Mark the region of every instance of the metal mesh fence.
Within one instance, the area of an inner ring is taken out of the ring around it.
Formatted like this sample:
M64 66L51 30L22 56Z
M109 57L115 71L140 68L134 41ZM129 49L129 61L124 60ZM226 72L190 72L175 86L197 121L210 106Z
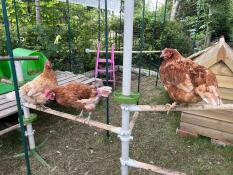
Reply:
M56 69L65 70L70 70L80 73L94 69L95 59L95 54L89 54L85 53L85 48L97 49L98 33L100 36L100 40L103 51L105 46L104 9L104 1L100 0L100 12L98 8L98 0L40 0L40 4L37 8L34 0L15 0L16 7L13 0L8 0L7 4L13 48L21 47L33 50L37 50L43 52L54 64ZM196 1L190 1L194 7L191 12L187 3L183 2L182 7L184 11L190 11L190 15L186 12L184 16L182 12L178 14L179 21L169 21L169 13L165 11L165 6L159 1L146 1L144 24L144 28L142 31L142 18L143 0L135 0L134 30L134 37L133 50L160 50L165 47L171 47L176 48L186 56L192 53L195 50L202 49L207 39L205 33L209 17L207 14L207 5L197 5L202 0ZM124 0L113 0L107 4L109 5L108 16L109 46L115 42L116 50L123 50L123 22L124 16L123 12L124 4ZM133 63L136 67L140 58L142 59L142 67L149 68L154 65L154 69L158 69L159 61L159 54L133 54ZM2 13L0 16L0 30L1 34L0 41L0 49L1 55L6 55L5 38L3 24ZM212 32L211 39L217 38L222 34L228 36L227 31L225 31L218 26L218 33ZM41 24L36 26L36 9L40 8ZM116 54L116 64L122 64L123 54ZM17 32L17 25L16 14L18 19L19 32ZM197 14L196 19L192 19L192 14ZM166 7L168 12L170 10L169 2ZM99 11L100 13L100 27L99 24ZM226 41L230 41L229 36Z

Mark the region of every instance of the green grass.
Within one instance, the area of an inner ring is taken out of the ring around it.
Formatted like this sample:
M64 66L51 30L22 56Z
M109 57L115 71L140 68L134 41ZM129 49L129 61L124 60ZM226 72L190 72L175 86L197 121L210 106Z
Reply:
M209 138L201 137L196 138L186 137L180 137L175 134L176 128L179 127L180 113L171 112L168 116L165 112L152 113L146 112L140 114L133 131L133 140L130 145L130 158L171 169L193 175L233 175L233 148L228 146L224 147L211 144ZM43 158L54 168L53 172L49 172L47 168L41 165L38 161L33 158L30 159L33 174L38 175L85 175L116 175L120 174L120 165L119 161L120 155L120 142L116 135L112 134L110 140L106 139L105 131L70 121L43 113L39 113L39 120L34 124L36 142L41 143L45 138L49 138L48 142L39 151ZM7 175L21 175L24 170L23 159L12 159L11 156L22 151L22 149L19 132L15 131L6 135L0 139L0 174ZM143 77L141 88L142 93L140 101L141 104L164 104L170 101L162 86L155 88L155 77ZM121 111L119 105L114 104L112 98L110 98L110 107L111 125L120 126L121 120ZM104 122L105 120L105 101L101 101L93 115L93 119ZM156 174L148 171L130 168L130 174L135 175L149 175ZM49 105L54 109L60 110L75 114L79 113L74 110L62 108L54 104ZM134 76L132 84L133 89L136 89L136 79Z

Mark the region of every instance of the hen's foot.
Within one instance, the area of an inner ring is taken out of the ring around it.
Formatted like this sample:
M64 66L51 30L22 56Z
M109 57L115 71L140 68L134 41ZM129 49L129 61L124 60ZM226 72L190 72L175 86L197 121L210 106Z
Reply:
M83 117L83 110L82 110L79 115L78 114L75 118L76 121L78 119L76 118Z
M178 103L174 102L171 104L166 104L166 106L168 106L167 114L169 114L170 110L174 108L177 104Z
M84 119L84 121L85 125L87 123L89 126L89 122L91 118L91 114L93 113L89 112L88 117Z

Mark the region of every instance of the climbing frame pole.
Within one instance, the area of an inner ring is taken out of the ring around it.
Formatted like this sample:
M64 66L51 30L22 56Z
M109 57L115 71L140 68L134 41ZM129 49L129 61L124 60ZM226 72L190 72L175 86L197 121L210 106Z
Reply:
M16 27L17 32L17 36L18 42L17 40L18 44L17 42L18 46L19 46L21 42L20 38L19 23L18 16L18 12L16 2L16 0L13 0L13 4L15 13Z
M68 31L67 35L68 41L69 55L68 53L69 61L69 71L72 71L72 55L71 46L71 42L72 34L71 29L70 14L70 5L69 0L66 0L67 10L67 23Z
M125 1L125 5L124 14L125 18L124 19L124 42L123 63L123 72L122 91L122 95L129 96L131 95L131 75L132 55L133 35L133 22L134 4L134 0L130 0L132 1ZM129 124L130 112L131 111L122 110L122 133L119 137L121 141L121 159L120 157L121 165L121 174L124 175L128 175L128 167L127 163L129 160L129 143L132 137L131 137Z
M141 25L140 40L140 52L138 62L139 73L138 76L138 92L140 92L141 75L142 57L143 55L142 56L142 52L144 49L144 40L145 24L145 0L141 0L143 1L142 17Z
M26 141L24 125L22 114L20 98L18 88L17 76L16 73L14 61L12 47L11 42L11 38L10 34L8 18L7 13L6 4L6 0L1 0L2 4L2 12L4 20L5 30L6 34L7 50L10 57L10 62L13 76L14 86L16 98L17 105L18 111L18 116L21 129L21 134L24 151L24 154L26 166L26 170L27 175L31 175L30 165L28 153L28 147Z
M107 0L105 0L105 48L106 64L106 83L108 87L109 79L109 72L108 67L109 69L108 54L108 43L109 45L108 40L108 7ZM109 124L109 97L107 97L106 100L106 123ZM109 138L110 134L109 136L109 131L107 131L107 135Z

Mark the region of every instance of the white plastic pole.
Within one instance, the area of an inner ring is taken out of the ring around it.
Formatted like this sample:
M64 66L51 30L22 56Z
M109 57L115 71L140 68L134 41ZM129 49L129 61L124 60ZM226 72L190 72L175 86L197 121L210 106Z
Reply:
M26 134L28 138L30 149L31 150L32 150L36 147L35 146L34 131L32 127L32 124L27 124L26 128L27 134ZM28 118L30 117L30 113L29 108L28 108L24 106L23 105L24 118Z
M124 42L123 65L123 90L123 95L130 95L131 91L131 72L132 56L132 52L133 34L133 20L134 4L134 0L129 0L131 1L125 1L125 10L124 15L125 13L124 24Z
M125 10L124 15L125 13L124 24L124 42L123 63L123 80L122 91L123 95L129 96L131 93L131 74L132 54L133 33L133 22L134 4L134 0L128 0L126 1L125 2ZM130 161L129 160L129 142L131 138L130 133L129 123L130 111L122 110L122 134L120 135L121 143L121 175L128 175L128 166L126 162Z
M21 62L19 61L15 61L15 65L17 77L18 81L20 82L24 81L22 67L21 66Z

